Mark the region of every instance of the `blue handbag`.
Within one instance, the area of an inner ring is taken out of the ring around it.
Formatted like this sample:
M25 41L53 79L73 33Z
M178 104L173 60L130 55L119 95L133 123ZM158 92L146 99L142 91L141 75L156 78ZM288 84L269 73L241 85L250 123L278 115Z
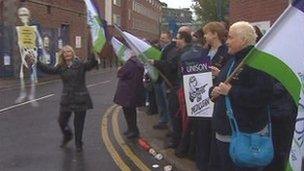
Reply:
M226 110L230 124L232 132L231 141L230 143L229 152L233 162L237 165L241 167L259 167L266 166L271 163L272 159L273 159L274 153L272 138L272 132L270 116L269 107L268 110L268 117L269 121L267 127L267 133L245 133L240 131L232 110L231 103L229 97L225 95ZM234 65L234 60L229 69L227 76L230 74L232 66Z

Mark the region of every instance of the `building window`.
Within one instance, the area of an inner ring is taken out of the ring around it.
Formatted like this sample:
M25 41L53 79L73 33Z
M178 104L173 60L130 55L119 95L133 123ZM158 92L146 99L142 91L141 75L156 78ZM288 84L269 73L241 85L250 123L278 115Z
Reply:
M133 1L133 10L138 13L142 15L147 17L156 21L158 21L158 18L159 14L139 3L135 1Z
M120 7L121 5L121 0L113 0L114 2L113 1L114 5L115 5Z
M116 14L113 14L113 20L114 24L118 24L116 25L121 26L121 16Z

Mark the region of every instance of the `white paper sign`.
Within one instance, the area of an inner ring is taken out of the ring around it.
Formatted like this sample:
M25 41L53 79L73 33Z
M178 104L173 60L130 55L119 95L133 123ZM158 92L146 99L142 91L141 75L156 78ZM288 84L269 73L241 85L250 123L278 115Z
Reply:
M6 55L4 55L4 65L11 65L11 61L10 56Z
M81 48L81 36L76 36L75 41L76 39L76 48Z
M209 90L211 86L212 88L212 76L211 72L206 72L202 73L198 73L196 74L184 75L183 78L184 90L187 109L187 113L189 117L212 117L213 109L213 105L215 105L211 101L209 97Z

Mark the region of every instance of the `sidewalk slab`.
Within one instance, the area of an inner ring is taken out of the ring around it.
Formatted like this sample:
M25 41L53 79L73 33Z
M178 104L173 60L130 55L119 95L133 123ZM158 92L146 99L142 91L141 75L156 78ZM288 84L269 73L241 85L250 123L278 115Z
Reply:
M168 138L166 135L168 133L168 129L164 130L157 130L153 129L153 125L157 124L159 119L159 115L147 115L144 108L141 108L138 113L138 126L140 131L141 137L142 137L147 140L150 145L158 152L159 152L164 155L165 160L166 160L173 165L172 166L178 170L179 171L196 171L198 170L195 164L195 162L190 160L191 159L184 158L180 158L176 157L174 153L174 149L170 148L165 148L166 143Z

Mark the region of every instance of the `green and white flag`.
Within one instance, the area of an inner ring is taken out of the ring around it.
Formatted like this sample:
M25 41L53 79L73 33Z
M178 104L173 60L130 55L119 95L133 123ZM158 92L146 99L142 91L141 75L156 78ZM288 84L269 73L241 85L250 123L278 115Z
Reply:
M161 52L144 41L129 33L124 31L121 31L117 26L116 28L124 38L128 44L131 49L143 64L153 82L156 82L159 76L159 72L158 71L154 66L149 63L148 59L159 60L161 57Z
M102 22L102 20L99 14L99 11L96 10L98 9L97 7L94 0L84 0L87 8L87 23L90 27L91 35L92 38L93 52L98 53L100 53L104 46L106 42L106 38L104 26Z
M158 60L160 60L161 56L161 52L157 49L144 41L129 33L124 31L123 33L127 38L127 42L131 41L130 42L139 50L140 54L137 55L140 55L145 56L149 59Z
M114 36L111 40L112 46L116 55L118 58L120 62L124 63L131 57L133 52L127 47L117 39Z
M274 77L283 84L286 89L291 95L296 105L300 104L299 107L295 128L293 143L290 155L288 170L293 171L301 171L301 166L304 161L304 118L304 92L303 88L304 82L304 12L304 0L296 0L293 4L286 9L286 10L269 31L248 55L244 60L245 64L254 68L265 72Z

